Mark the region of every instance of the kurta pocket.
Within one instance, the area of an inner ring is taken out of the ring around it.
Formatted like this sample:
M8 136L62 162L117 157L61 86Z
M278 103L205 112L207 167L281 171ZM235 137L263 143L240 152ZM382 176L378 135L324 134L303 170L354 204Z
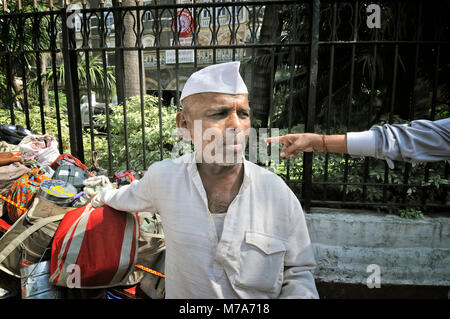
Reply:
M240 260L240 269L235 282L236 285L252 289L264 291L269 291L275 289L279 278L282 276L283 262L286 249L284 241L266 234L247 231L245 235L245 242L242 242Z

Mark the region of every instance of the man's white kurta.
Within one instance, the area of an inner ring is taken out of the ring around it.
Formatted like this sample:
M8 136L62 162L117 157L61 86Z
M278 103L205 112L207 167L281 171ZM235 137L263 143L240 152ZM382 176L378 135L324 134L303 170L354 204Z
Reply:
M97 207L106 204L118 210L133 212L156 212L160 214L165 234L166 246L165 272L166 276L166 298L319 298L312 273L316 265L302 208L297 198L280 177L248 161L244 160L244 179L238 194L229 206L224 222L222 236L219 242L211 214L208 208L207 196L195 163L193 154L188 154L174 160L167 159L150 166L143 178L119 189L96 195L92 204Z

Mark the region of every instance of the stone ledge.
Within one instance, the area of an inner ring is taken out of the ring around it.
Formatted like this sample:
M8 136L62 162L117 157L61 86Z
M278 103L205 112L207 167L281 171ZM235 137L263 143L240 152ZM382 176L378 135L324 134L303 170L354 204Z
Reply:
M316 279L325 282L335 282L357 284L365 284L372 272L367 272L367 266L374 263L380 267L381 277L381 283L397 285L413 285L450 286L450 218L444 216L434 217L426 217L422 219L406 219L392 215L360 211L315 208L310 214L305 214L309 232L318 265L315 274Z

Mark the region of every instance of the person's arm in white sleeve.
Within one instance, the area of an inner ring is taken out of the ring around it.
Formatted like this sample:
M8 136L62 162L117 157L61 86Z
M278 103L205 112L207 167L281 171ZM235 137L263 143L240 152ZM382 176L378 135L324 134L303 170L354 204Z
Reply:
M91 204L95 207L100 207L106 204L107 205L117 210L131 212L155 212L154 204L152 199L151 184L155 180L152 177L152 165L141 179L134 181L130 184L117 189L110 190L97 194L92 200Z
M282 288L279 298L319 299L313 275L316 264L306 222L301 205L296 198L292 200L293 227L288 240L284 263L284 272Z
M382 126L373 126L369 131L355 132L349 132L345 134L329 135L306 133L290 134L276 137L266 138L266 142L282 142L283 146L280 153L281 157L290 158L297 157L303 152L321 151L339 153L347 153L353 157L368 156L386 160L390 168L394 168L393 160L412 162L430 162L450 159L450 118L435 121L421 120L413 121L409 124L386 124Z
M390 167L393 168L392 160L411 162L429 162L450 159L450 118L435 121L421 120L412 121L410 124L386 124L382 126L373 126L369 131L359 132L351 132L347 133L347 145L348 153L353 156L369 156L387 160Z

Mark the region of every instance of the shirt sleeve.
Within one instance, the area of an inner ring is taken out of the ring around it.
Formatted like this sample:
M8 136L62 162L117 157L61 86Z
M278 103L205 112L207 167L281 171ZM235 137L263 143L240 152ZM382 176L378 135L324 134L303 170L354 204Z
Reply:
M134 181L130 184L117 189L109 190L105 192L98 193L92 200L92 205L95 207L99 207L105 205L105 204L117 210L129 212L157 212L152 197L151 184L153 172L152 165L141 179Z
M285 256L284 272L282 288L279 298L290 298L315 299L319 298L314 279L313 274L316 264L304 214L301 205L296 197L291 200L292 203L293 225L287 244L287 248Z
M410 124L386 124L382 126L373 126L369 131L359 132L351 132L347 133L347 145L348 153L353 156L370 156L387 160L390 167L393 168L393 160L412 162L429 162L450 159L450 118L435 121L421 120L412 121Z

